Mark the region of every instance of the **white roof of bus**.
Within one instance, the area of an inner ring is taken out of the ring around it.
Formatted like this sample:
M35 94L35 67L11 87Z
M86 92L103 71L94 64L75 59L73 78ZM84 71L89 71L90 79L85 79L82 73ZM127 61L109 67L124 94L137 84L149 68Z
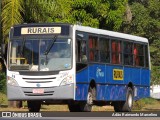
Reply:
M106 30L93 28L85 26L75 25L76 30L87 32L92 33L103 35L105 35L113 37L121 38L129 40L131 40L135 41L148 43L148 39L141 37L136 36L123 33L115 32Z

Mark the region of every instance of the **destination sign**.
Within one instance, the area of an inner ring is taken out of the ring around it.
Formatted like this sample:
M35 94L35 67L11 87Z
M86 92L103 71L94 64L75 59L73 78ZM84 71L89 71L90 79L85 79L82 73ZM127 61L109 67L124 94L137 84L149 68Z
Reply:
M21 33L22 35L33 34L60 34L61 32L61 27L24 27L26 28L21 28Z
M12 27L10 33L10 37L11 39L15 37L24 37L22 36L29 37L34 37L32 38L37 37L35 38L40 37L44 36L42 37L53 36L57 35L64 36L69 36L71 32L71 28L72 29L70 24L40 24L34 23L36 24L26 24L16 25Z
M113 80L123 80L124 76L123 70L121 69L113 69Z

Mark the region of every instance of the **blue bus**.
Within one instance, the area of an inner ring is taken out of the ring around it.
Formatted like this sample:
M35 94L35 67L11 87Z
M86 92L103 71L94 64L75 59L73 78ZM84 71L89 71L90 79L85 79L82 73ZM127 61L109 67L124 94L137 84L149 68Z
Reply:
M111 31L77 25L56 23L51 23L49 24L26 24L16 25L11 28L10 35L10 39L8 43L7 62L7 92L8 100L14 100L21 101L26 100L28 104L28 108L30 112L36 112L40 110L42 104L67 104L70 111L91 111L93 105L103 106L106 105L113 105L115 111L131 111L133 105L133 101L150 96L150 61L149 44L146 38Z

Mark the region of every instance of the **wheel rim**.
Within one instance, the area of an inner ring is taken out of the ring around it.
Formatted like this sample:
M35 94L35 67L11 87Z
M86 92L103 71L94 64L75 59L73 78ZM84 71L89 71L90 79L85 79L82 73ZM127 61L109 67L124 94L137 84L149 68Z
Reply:
M128 99L128 105L131 109L132 105L132 96L133 95L129 94Z
M87 103L90 105L94 104L93 103L93 97L91 92L88 92Z

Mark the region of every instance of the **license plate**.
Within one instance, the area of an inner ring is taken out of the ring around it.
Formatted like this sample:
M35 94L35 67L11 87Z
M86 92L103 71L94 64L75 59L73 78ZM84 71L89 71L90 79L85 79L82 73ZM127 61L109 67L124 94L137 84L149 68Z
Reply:
M43 94L44 93L44 89L33 89L32 92L38 94Z

